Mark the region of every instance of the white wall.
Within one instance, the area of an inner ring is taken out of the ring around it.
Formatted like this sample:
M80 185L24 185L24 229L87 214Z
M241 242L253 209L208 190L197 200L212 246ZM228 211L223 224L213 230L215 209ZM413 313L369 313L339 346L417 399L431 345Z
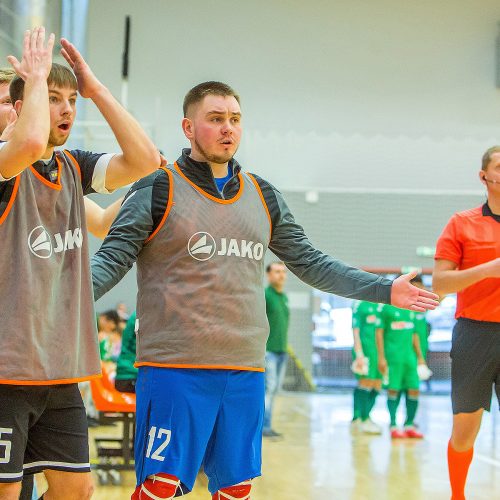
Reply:
M182 98L189 88L203 80L218 79L232 84L242 97L245 126L244 140L237 156L247 169L260 173L282 188L311 187L400 187L464 189L480 188L475 176L481 154L488 145L500 142L500 90L495 87L495 42L500 12L498 0L464 0L401 2L396 0L254 1L249 2L193 0L90 0L88 57L96 73L119 95L124 16L132 15L131 75L129 84L130 108L140 120L156 123L156 141L172 161L185 143L180 128Z

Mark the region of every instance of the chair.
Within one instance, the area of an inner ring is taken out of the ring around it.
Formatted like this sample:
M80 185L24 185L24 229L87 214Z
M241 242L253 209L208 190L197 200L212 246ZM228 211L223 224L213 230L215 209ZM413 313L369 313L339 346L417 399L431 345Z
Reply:
M94 439L97 452L97 461L91 465L97 470L100 484L106 484L109 478L113 484L121 484L121 478L118 471L134 469L133 459L135 428L136 396L131 393L125 393L117 391L114 386L115 370L109 363L101 362L102 378L92 380L90 384L92 396L96 408L100 413L100 423L111 425L122 422L122 435L118 437L98 437Z

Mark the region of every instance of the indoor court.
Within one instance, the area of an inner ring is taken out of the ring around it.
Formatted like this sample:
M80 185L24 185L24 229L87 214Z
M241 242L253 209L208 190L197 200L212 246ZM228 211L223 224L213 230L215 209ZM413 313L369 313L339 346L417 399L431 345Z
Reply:
M0 253L0 452L0 500L18 500L13 485L35 471L35 491L25 484L20 500L162 500L182 496L182 487L196 476L191 500L500 500L500 1L294 0L0 0ZM59 478L48 489L44 466ZM263 471L248 485L251 471Z

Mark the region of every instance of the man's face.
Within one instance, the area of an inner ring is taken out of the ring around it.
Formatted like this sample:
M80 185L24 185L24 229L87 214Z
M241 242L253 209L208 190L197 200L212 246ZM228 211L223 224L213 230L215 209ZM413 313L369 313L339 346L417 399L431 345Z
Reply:
M7 125L8 121L9 112L11 111L12 107L11 100L9 94L9 83L0 84L0 135Z
M61 146L67 141L76 115L76 107L77 91L69 87L57 87L50 84L49 89L50 128L48 146Z
M240 142L242 132L241 123L241 111L237 100L232 96L207 95L200 103L192 106L183 122L184 132L191 143L192 149L200 155L207 161L220 164L226 163L233 157L237 150Z
M283 287L285 283L287 276L287 272L286 268L283 264L273 263L271 267L267 274L269 284L274 287Z
M491 156L491 160L487 167L486 171L480 171L480 179L485 178L491 182L485 182L489 193L499 197L500 193L500 153L495 153ZM491 181L497 181L495 183Z

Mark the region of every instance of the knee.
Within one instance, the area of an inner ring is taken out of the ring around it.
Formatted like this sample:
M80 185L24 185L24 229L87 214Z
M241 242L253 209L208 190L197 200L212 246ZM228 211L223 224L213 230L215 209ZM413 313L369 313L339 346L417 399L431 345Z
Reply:
M15 483L0 483L0 500L18 500L21 490L21 485L20 481Z
M51 500L90 500L94 492L94 485L92 480L90 476L83 480L76 482L70 485L68 483L67 487L58 491L54 495L49 487L49 491L50 496L46 494L45 497Z
M223 488L218 491L212 496L212 500L250 500L250 494L252 485L250 480L245 481L229 487Z
M477 434L465 431L457 432L454 428L450 441L451 445L455 451L460 452L466 451L470 449L474 446L476 435Z

